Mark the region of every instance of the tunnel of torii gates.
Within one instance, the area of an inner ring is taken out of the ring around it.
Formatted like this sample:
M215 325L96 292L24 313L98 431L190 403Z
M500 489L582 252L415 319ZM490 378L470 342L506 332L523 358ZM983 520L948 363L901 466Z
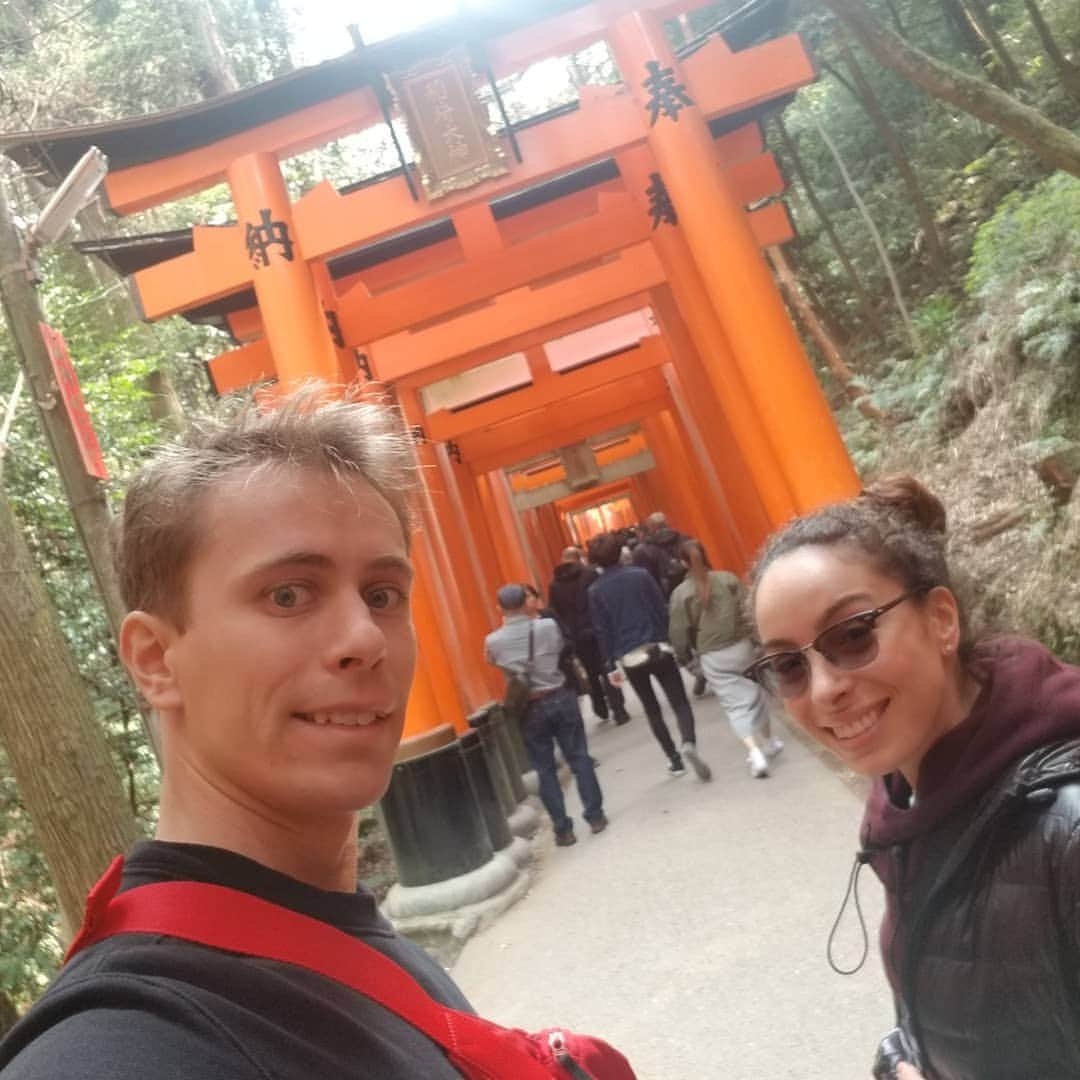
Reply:
M238 223L81 244L130 276L148 321L178 314L226 328L237 344L208 365L220 393L268 380L366 381L398 402L415 434L424 483L422 528L416 542L415 618L421 659L407 713L406 738L448 725L462 733L468 716L502 694L502 677L483 661L483 638L499 622L493 594L504 581L548 582L563 545L662 509L675 527L702 539L715 564L742 573L765 534L792 515L856 491L857 479L828 406L761 253L792 238L779 169L763 145L762 120L815 75L797 36L770 36L779 4L749 4L745 15L676 56L662 23L699 5L685 0L513 0L501 14L464 16L200 105L114 124L3 136L2 149L24 164L60 177L89 145L98 145L110 158L105 194L113 212L125 216L227 182ZM623 83L581 87L579 103L476 137L474 104L462 97L547 57L564 56L605 39ZM415 110L404 117L421 162L338 191L325 180L292 201L278 162L380 122L410 94ZM467 59L439 68L449 50L463 44ZM399 96L387 105L387 75Z

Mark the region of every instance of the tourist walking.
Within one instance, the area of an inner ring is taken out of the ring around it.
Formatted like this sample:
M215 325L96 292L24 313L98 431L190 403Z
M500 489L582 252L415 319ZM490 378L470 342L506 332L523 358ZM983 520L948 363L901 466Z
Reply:
M632 563L647 570L660 587L666 600L670 597L676 587L684 578L686 571L680 556L682 544L691 538L669 526L663 511L656 511L648 517L641 527L641 539L632 552Z
M883 1067L903 1059L934 1080L1060 1080L1080 1076L1080 993L1075 962L1080 947L1080 669L1063 663L1034 641L1015 637L973 639L946 562L946 514L939 500L909 476L877 483L857 498L798 519L769 541L754 573L753 608L762 654L748 672L783 701L794 721L849 768L875 778L866 807L852 879L868 861L886 887L886 914L880 937L898 1011L898 1028L882 1046Z
M585 670L593 714L600 720L613 719L616 726L628 722L630 718L626 710L623 690L607 680L604 662L596 632L590 613L587 592L599 575L596 569L585 564L581 550L575 546L568 546L562 553L562 561L555 567L553 579L549 586L549 606L556 615L569 639L573 652Z
M697 750L694 716L668 636L667 606L659 586L645 569L620 563L621 540L613 534L602 534L590 544L590 560L603 571L588 591L590 611L610 678L619 683L624 673L641 702L653 734L668 760L670 775L685 775L684 761L689 763L700 780L711 780L711 771ZM655 677L675 714L681 738L681 749L676 749L651 682Z
M556 743L574 775L585 818L594 834L602 832L609 824L603 810L602 794L588 749L586 735L576 693L568 687L559 662L564 650L564 640L555 620L530 614L528 593L522 584L507 584L498 590L497 603L503 615L503 626L486 636L484 653L488 662L500 668L508 678L525 677L529 685L528 701L521 725L529 763L537 773L540 798L552 821L557 846L570 846L577 842L572 818L568 815L555 761Z
M686 577L673 593L669 605L669 634L678 661L686 665L697 655L704 676L725 710L732 729L748 751L747 761L751 775L761 779L769 776L769 759L783 750L783 743L772 735L768 708L761 687L743 674L755 655L744 610L744 590L738 578L732 573L712 569L702 545L697 540L688 540L681 547L681 557L688 570Z

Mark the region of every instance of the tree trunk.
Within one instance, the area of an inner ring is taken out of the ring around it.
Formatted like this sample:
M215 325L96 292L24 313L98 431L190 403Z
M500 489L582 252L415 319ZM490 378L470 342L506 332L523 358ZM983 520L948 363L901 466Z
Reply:
M787 130L782 117L778 115L776 122L786 151L805 192L807 199L815 213L838 258L848 275L862 311L869 324L879 337L884 337L884 328L872 300L861 279L828 214L820 200L805 168L796 143Z
M167 371L163 368L156 368L146 376L146 385L150 395L150 408L152 417L173 433L180 433L185 429L186 421L184 412Z
M67 408L57 407L54 372L40 328L45 319L37 292L27 276L22 243L2 186L0 189L0 300L20 367L25 372L27 387L64 490L81 543L87 555L95 583L113 634L117 636L126 611L112 558L111 535L113 518L103 483L87 473ZM144 711L148 741L157 756L157 743L153 719Z
M886 5L891 15L896 32L905 37L907 32L900 13L896 5L895 0L886 0Z
M854 374L843 358L839 349L824 327L804 295L779 246L771 246L766 249L766 253L789 300L800 320L817 343L829 368L843 388L846 395L865 416L878 421L886 421L890 418L871 402L866 388L855 380Z
M15 1024L19 1018L14 1005L9 996L4 992L0 990L0 1038L1 1040Z
M24 56L32 51L35 32L35 25L32 13L24 0L5 0L0 18L0 47L3 51L14 52Z
M837 343L841 351L850 340L850 335L845 328L842 319L836 318L829 302L816 290L813 270L803 264L801 245L797 242L781 247L784 257L797 281L802 292L815 312L825 331L832 340Z
M79 926L86 893L116 855L124 853L136 839L136 828L106 742L9 503L0 496L0 646L0 734L18 789L53 877L63 918L69 931Z
M180 9L186 19L196 43L196 67L193 73L193 79L202 97L207 99L235 92L240 86L221 38L216 19L208 0L182 0Z
M1067 58L1055 39L1035 0L1024 0L1025 6L1045 51L1058 73L1063 87L1070 96L1080 102L1080 67Z
M821 138L825 143L858 210L870 233L893 293L894 299L914 351L919 353L921 345L908 311L896 273L880 233L864 201L861 197L855 184L838 149L821 122L815 119L815 125Z
M294 68L289 46L289 37L288 22L278 0L255 0L254 5L263 40L263 52L269 61L272 74L275 78L291 72Z
M948 259L939 235L933 212L924 195L914 168L867 77L842 31L837 37L837 46L857 91L857 97L885 145L894 164L901 177L917 215L935 276L942 282L947 281L949 270Z
M973 58L988 77L1005 91L1011 89L1007 77L994 57L992 47L968 9L961 0L940 0L949 24L960 47Z
M982 0L964 0L975 22L990 45L994 55L1011 88L1023 85L1024 81L1022 74L997 30L992 16Z
M863 0L823 0L826 6L840 17L856 38L879 63L906 78L932 95L989 123L1029 148L1048 165L1080 177L1080 137L1054 123L1037 110L1021 103L1001 90L951 67L920 51L876 20Z

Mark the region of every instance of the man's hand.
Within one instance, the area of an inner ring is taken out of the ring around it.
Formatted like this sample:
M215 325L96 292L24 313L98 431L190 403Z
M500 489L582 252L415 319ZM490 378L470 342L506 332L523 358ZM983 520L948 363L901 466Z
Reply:
M622 671L618 669L608 673L607 678L610 684L615 687L620 687L624 684L625 677Z
M911 1065L906 1063L900 1063L897 1067L896 1075L898 1080L925 1080L925 1077Z

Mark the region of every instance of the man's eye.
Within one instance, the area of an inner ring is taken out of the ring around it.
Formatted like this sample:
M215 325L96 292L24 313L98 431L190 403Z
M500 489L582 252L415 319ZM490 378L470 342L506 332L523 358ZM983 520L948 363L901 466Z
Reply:
M309 591L306 587L297 585L284 585L273 589L270 594L270 598L274 606L283 609L290 609L295 608L309 598Z
M407 603L407 594L397 586L385 585L372 588L365 593L365 601L370 609L383 611L392 611L400 608Z

